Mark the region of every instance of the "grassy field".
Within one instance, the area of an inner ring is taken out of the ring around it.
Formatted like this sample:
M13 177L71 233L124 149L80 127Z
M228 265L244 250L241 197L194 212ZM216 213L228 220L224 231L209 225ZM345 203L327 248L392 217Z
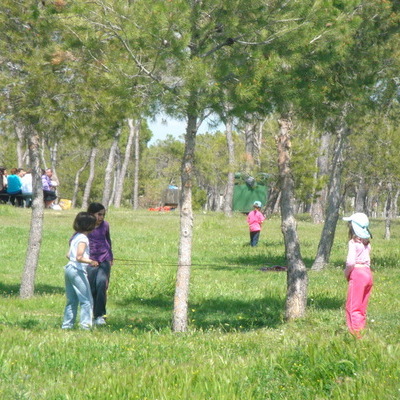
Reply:
M368 329L363 340L355 341L346 330L343 306L347 289L342 268L347 249L347 228L343 221L339 222L329 268L321 272L309 271L308 313L305 318L289 324L283 320L287 275L283 272L266 272L259 269L265 266L285 265L283 244L279 219L275 217L265 222L258 248L249 248L245 217L239 214L230 219L215 213L196 213L190 300L190 331L185 334L173 334L170 330L175 280L179 223L179 213L134 212L129 210L110 210L105 218L110 222L115 259L109 291L108 325L89 332L77 330L65 332L60 329L65 302L63 267L75 211L46 210L41 256L37 273L35 297L29 300L19 300L18 293L25 256L30 220L29 210L0 205L0 400L83 399L197 400L326 399L400 399L399 254L400 223L393 222L391 241L383 240L384 222L372 220L374 277L375 283L369 309ZM305 217L299 219L298 228L304 262L310 267L316 252L321 227L312 225Z

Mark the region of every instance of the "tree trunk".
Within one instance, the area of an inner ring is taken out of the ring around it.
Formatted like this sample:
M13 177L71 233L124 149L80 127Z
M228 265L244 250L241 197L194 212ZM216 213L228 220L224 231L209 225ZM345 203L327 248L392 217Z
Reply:
M265 120L256 122L254 134L255 134L254 141L254 146L253 155L255 162L255 164L257 167L259 171L261 167L261 150L262 146L263 128L266 121L266 118Z
M396 218L398 214L398 210L397 206L398 202L398 199L400 195L400 191L398 188L395 193L394 198L392 204L393 202L393 206L392 217L395 218Z
M319 157L318 155L317 166L318 170L317 175L318 180L328 175L329 173L329 151L330 143L332 135L329 131L325 131L322 135L320 140ZM310 212L313 223L318 224L322 224L324 220L324 211L326 207L326 203L327 191L325 184L324 187L320 190L315 193L316 198L314 202L312 203Z
M140 155L140 123L141 122L137 121L136 126L134 140L134 173L133 196L133 209L136 210L139 208L139 177Z
M389 184L387 188L387 196L385 210L385 230L384 239L386 240L390 240L391 236L391 227L392 207L392 188L390 184Z
M189 287L191 267L192 238L193 234L192 188L195 146L196 144L197 122L198 116L189 111L197 108L191 107L192 101L188 108L188 120L185 138L185 147L181 170L181 183L182 185L180 207L180 230L178 260L178 266L174 299L173 328L173 332L186 332L188 327L188 309Z
M359 184L357 188L355 206L355 212L360 212L368 214L367 205L368 187L365 181L365 177L361 177Z
M255 138L255 125L250 123L246 123L244 128L245 144L245 172L249 174L253 170L255 162L254 158Z
M86 209L88 208L89 200L91 189L95 174L95 163L97 152L97 147L93 147L91 150L89 160L89 176L86 183L81 206L82 209Z
M58 158L58 141L55 141L54 145L53 146L49 146L50 159L50 163L53 174L53 176L56 175L57 164Z
M89 162L89 160L87 160L83 166L78 170L75 176L74 185L73 194L71 202L72 209L76 207L77 198L79 187L79 179L81 174L87 166Z
M118 180L116 186L114 201L114 206L119 209L123 193L124 182L131 154L132 146L136 130L135 125L133 119L129 119L127 120L129 128L129 133L127 143L126 145L124 158Z
M24 160L25 148L24 150L25 144L25 136L24 132L25 128L23 127L18 123L16 123L15 128L15 130L17 138L17 167L21 168L25 166Z
M58 203L59 191L59 181L57 173L58 152L58 141L56 140L52 146L49 146L50 159L50 163L52 171L52 176L51 180L57 184L54 189L57 196L55 203Z
M30 167L32 169L33 187L33 193L32 212L29 239L26 253L25 264L20 287L20 297L25 299L34 296L34 288L35 276L39 258L41 245L43 224L44 203L41 176L39 144L39 135L32 130L29 134L28 140L29 142L29 157L31 162Z
M110 205L113 204L114 204L115 194L116 196L117 182L118 184L121 168L121 156L119 151L117 148L116 157L116 165L114 170L113 183L110 200Z
M44 152L45 150L46 145L44 137L40 139L41 142L39 148L41 164L43 169L46 170L47 168L47 164Z
M300 245L297 233L296 221L294 217L294 183L290 166L291 154L291 143L290 132L292 125L291 120L289 116L283 116L278 120L280 128L279 134L276 138L277 143L279 176L281 181L281 213L282 223L281 227L284 238L286 259L288 264L287 281L287 291L285 319L292 320L304 316L306 311L308 278L306 268L302 260L300 249Z
M264 209L264 214L267 215L275 214L279 213L280 205L281 192L280 187L279 187L272 182L269 183L268 194L268 201Z
M341 193L341 179L343 168L343 153L349 132L347 128L342 127L337 134L331 169L331 173L328 191L327 206L325 212L325 220L318 247L316 257L312 266L312 270L321 270L328 264L335 234L339 213L340 206L343 200L344 193L342 196Z
M105 170L104 183L103 195L102 199L102 203L107 209L110 204L110 200L111 196L113 171L115 167L115 156L121 134L121 128L118 128L115 133L112 144L110 148L108 160L107 165Z
M235 157L234 144L232 132L233 128L232 120L230 118L226 124L226 135L228 155L228 172L227 183L224 202L224 212L226 216L230 217L232 216L233 204L234 185L235 173L234 169L235 167Z

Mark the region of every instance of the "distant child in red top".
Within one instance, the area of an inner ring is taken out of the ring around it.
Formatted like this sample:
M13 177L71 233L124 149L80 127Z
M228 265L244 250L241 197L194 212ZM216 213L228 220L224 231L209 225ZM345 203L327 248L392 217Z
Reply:
M265 219L264 215L260 211L262 205L260 201L255 201L253 205L254 210L250 211L247 217L247 222L249 226L250 232L250 246L254 247L257 246L259 239L262 224Z
M346 320L349 331L357 338L361 338L361 331L365 328L367 307L373 284L373 280L370 265L370 257L371 247L370 240L372 236L368 228L369 224L368 217L362 213L356 213L351 216L342 219L349 222L349 233L348 252L346 260L345 276L348 281L348 290L346 304Z

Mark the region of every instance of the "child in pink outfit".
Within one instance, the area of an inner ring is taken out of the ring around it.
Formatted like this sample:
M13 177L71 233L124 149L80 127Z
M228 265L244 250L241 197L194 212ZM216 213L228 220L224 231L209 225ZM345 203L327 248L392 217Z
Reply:
M361 331L365 328L367 307L373 284L373 280L370 265L370 259L371 247L370 240L372 236L368 229L369 223L368 217L362 213L356 213L351 216L343 219L349 222L349 235L348 252L346 261L345 276L349 283L346 304L346 320L349 331L357 338L361 338Z
M260 212L261 207L262 205L260 201L255 201L253 205L253 210L249 212L248 216L247 217L247 222L249 226L250 232L250 246L255 247L253 246L257 246L259 239L261 228L262 223L265 219L264 215Z

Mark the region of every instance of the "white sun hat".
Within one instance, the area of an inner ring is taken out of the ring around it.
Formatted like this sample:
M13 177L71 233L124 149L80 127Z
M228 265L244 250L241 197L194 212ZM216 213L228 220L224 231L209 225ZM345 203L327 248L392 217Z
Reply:
M343 220L346 221L351 222L352 227L355 235L359 237L361 239L368 239L372 237L371 233L370 233L368 228L369 226L369 220L366 214L362 213L355 213L349 217L344 217Z

